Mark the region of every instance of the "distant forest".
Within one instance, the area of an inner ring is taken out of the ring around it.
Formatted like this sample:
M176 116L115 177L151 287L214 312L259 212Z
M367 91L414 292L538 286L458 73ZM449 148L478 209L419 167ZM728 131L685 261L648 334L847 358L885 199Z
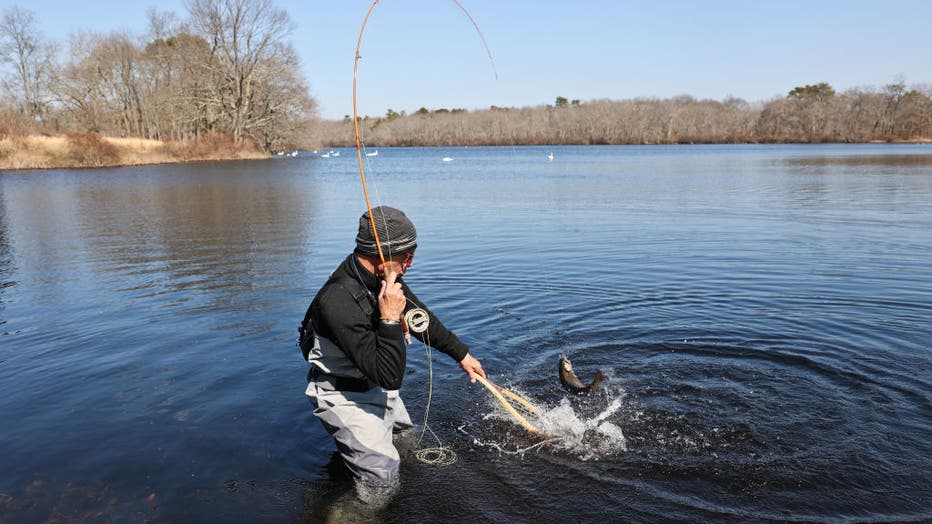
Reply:
M557 97L554 104L529 108L493 108L478 111L421 109L410 116L390 110L383 118L361 118L361 134L368 146L602 144L764 143L797 143L895 141L922 141L932 139L932 88L919 86L909 87L898 81L879 89L852 89L839 94L827 83L795 87L785 96L761 103L750 103L736 97L720 101L681 96L665 99L641 98L618 101L606 100L580 101ZM347 117L341 122L321 122L315 129L315 141L332 146L353 145L352 117Z
M184 20L172 12L149 11L149 29L145 35L81 33L71 35L66 47L42 37L34 12L15 6L0 10L0 136L91 134L182 142L220 136L239 144L248 141L266 151L354 145L351 116L339 121L320 120L300 67L297 52L287 39L294 26L287 13L269 0L189 0ZM584 101L557 96L553 104L521 108L497 107L475 110L422 108L411 114L390 110L382 117L360 117L361 131L368 146L739 143L916 141L932 139L932 87L896 81L880 88L857 88L838 93L827 82L799 86L772 100L752 103L733 96L720 101L687 97Z

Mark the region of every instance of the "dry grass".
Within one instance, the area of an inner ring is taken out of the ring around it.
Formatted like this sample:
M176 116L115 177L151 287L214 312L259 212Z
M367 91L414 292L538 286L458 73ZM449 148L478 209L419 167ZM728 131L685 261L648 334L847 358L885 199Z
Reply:
M57 160L68 156L69 144L67 137L25 136L9 135L0 140L0 169L29 169L47 167L53 167Z
M122 138L108 137L103 139L114 145L121 153L121 165L138 165L147 164L170 163L180 161L166 152L166 144L162 141L138 138Z
M86 133L63 136L41 136L37 135L23 136L0 132L0 170L99 167L170 163L210 160L255 159L268 158L267 154L251 144L236 145L232 139L223 135L214 135L186 142L167 142L136 138L115 138Z

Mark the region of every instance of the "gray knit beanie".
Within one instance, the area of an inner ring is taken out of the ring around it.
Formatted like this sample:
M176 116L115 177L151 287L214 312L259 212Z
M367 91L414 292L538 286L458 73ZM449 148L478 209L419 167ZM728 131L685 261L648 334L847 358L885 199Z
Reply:
M402 211L388 206L380 206L372 209L381 246L385 257L389 258L395 255L412 251L417 247L415 226ZM372 230L369 212L367 211L360 218L355 250L356 254L375 257L380 256Z

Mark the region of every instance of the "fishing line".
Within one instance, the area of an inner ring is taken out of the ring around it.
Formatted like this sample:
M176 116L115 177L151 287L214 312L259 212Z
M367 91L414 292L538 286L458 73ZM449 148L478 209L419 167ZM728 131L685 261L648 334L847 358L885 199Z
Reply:
M428 333L429 317L424 309L415 308L406 312L405 317L408 321L411 331L424 334L422 343L425 347L429 373L428 384L428 393L423 422L423 428L416 444L415 457L420 461L427 464L438 466L448 466L456 462L458 457L453 450L445 446L437 434L430 428L428 423L430 407L432 400L433 371L432 362L432 352ZM424 435L428 430L439 445L433 447L420 448Z
M361 44L364 32L370 16L380 0L373 0L364 17L357 40L354 60L353 79L353 121L356 150L361 182L365 200L370 219L370 224L373 230L376 245L381 262L385 264L385 258L373 215L367 186L363 161L363 151L360 134L357 95L358 65L361 58ZM478 34L487 53L495 78L499 78L491 51L481 30L473 17L458 0L451 0L464 14L472 24Z
M509 455L522 455L529 451L541 449L548 445L560 443L566 440L562 437L555 437L538 442L532 445L514 450L507 450L497 443L493 442L487 442L483 441L471 434L465 428L465 423L456 429L472 439L474 444L494 449L501 453Z
M370 16L380 0L374 0L366 12L359 33L354 57L353 80L353 123L357 160L364 197L375 242L382 266L386 267L386 259L376 225L375 217L373 213L366 180L363 158L363 149L359 125L358 104L358 66L361 55L360 51L363 35ZM431 464L444 465L452 464L456 459L455 453L445 447L435 433L427 425L431 399L433 378L431 349L426 330L427 326L425 321L423 338L429 365L428 403L425 410L424 427L417 445L419 445L426 431L430 431L440 446L436 448L428 448L420 450L416 453L418 459ZM511 396L521 398L503 389L491 384L483 377L475 377L487 388L510 414L529 431L548 438L553 437L538 429L525 420L503 396L503 392L508 392ZM451 0L464 14L472 24L479 36L486 51L496 79L499 79L491 51L481 30L473 17L458 0ZM403 325L409 329L407 315ZM531 404L521 399L522 405L531 406ZM424 318L428 318L425 311ZM514 139L512 145L514 149ZM385 220L383 215L383 225Z
M362 158L362 151L360 138L358 112L357 107L357 84L358 62L361 57L360 50L362 38L368 19L379 0L374 0L367 11L360 30L357 42L354 63L353 92L353 119L357 157L364 196L367 209L378 253L383 266L385 265L385 259L374 218L368 192Z

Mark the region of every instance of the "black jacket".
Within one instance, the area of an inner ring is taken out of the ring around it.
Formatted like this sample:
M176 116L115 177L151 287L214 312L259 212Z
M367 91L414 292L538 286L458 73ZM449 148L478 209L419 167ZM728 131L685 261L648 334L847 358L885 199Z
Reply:
M406 363L406 349L401 326L383 324L380 319L377 297L381 287L381 279L364 268L352 253L332 274L313 300L305 317L305 325L310 319L310 325L317 334L334 342L360 370L368 378L383 388L391 390L400 388ZM431 320L426 333L412 333L419 341L429 340L431 346L449 355L458 362L464 358L469 348L441 323L432 312L424 306L403 281L399 278L404 294L407 299L406 311L418 307L426 310Z

